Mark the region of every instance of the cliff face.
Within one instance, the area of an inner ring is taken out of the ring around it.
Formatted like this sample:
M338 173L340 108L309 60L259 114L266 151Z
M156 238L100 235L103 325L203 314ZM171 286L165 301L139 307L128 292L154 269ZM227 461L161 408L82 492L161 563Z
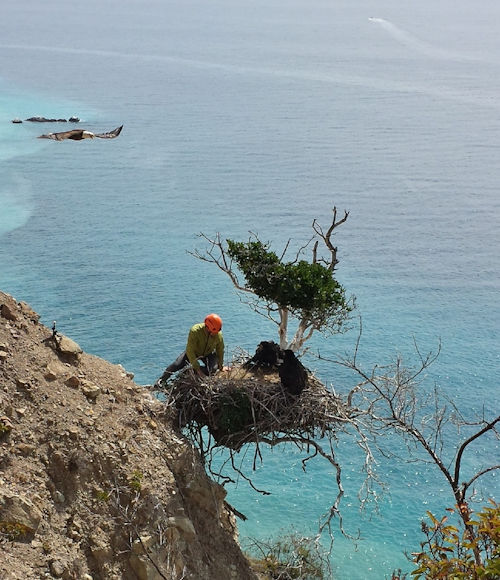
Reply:
M0 578L7 580L25 580L49 577L69 579L138 579L144 580L192 578L197 580L228 579L242 580L255 578L234 537L234 523L224 506L224 490L209 479L191 445L171 428L165 406L132 380L132 376L121 367L84 353L70 340L56 335L38 322L39 317L29 306L0 292Z

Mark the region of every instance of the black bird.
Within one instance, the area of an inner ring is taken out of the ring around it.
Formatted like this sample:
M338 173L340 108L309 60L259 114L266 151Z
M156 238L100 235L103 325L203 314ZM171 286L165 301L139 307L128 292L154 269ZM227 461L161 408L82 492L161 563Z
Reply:
M307 370L297 358L292 350L288 349L283 352L283 362L280 366L278 372L283 386L287 393L293 396L298 396L306 386L307 382Z
M259 344L253 357L244 363L243 367L251 369L254 368L263 368L268 369L277 368L282 359L283 353L278 344L273 341L261 341Z

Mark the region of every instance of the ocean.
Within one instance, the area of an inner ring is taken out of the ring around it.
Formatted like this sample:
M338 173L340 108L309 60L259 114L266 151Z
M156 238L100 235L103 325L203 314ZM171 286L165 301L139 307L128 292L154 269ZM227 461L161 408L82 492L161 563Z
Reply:
M414 3L391 0L275 0L246 2L223 0L90 0L83 2L19 0L3 5L0 26L0 288L35 307L48 327L56 319L58 329L78 342L87 351L126 367L140 384L151 384L184 347L188 328L213 310L223 317L228 361L237 347L252 352L260 340L277 340L276 328L241 303L229 281L216 268L196 260L189 252L205 247L199 233L246 240L253 231L280 253L289 239L292 251L310 239L313 218L328 226L333 206L351 213L335 236L339 260L337 278L355 298L363 329L359 357L366 368L388 363L400 353L410 363L416 363L415 342L422 353L442 347L438 360L428 371L426 380L452 399L469 417L498 414L500 247L500 41L500 4L492 0L424 0ZM433 466L379 459L378 474L389 486L379 504L360 513L357 493L362 480L361 457L353 441L342 437L338 446L346 492L342 505L345 530L362 538L356 543L335 529L332 563L335 580L388 578L394 568L412 569L404 554L419 549L420 523L428 509L440 514L454 502L444 479ZM242 480L228 486L228 500L249 519L239 525L243 545L250 538L267 538L292 530L311 535L336 492L332 473L316 460L304 474L299 453L279 449L266 453L255 474L256 485L272 493L261 497ZM54 142L36 138L39 134L68 128L64 124L10 123L14 118L74 116L81 118L80 126L99 133L125 125L119 139ZM359 334L357 326L341 336L313 338L312 351L332 360L353 352ZM311 356L303 361L339 392L346 392L357 380L343 368ZM479 440L467 457L467 472L499 461L498 442L486 437ZM477 497L499 497L498 475L492 473L477 482Z

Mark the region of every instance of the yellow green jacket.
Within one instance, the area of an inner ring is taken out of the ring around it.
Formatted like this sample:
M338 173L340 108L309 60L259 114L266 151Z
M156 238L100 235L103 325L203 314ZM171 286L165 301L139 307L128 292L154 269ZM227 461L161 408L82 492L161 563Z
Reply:
M198 359L214 352L217 354L219 370L223 368L224 346L223 336L221 331L215 335L211 335L206 329L204 323L199 323L192 326L189 332L186 348L186 354L192 367L196 369L200 367Z

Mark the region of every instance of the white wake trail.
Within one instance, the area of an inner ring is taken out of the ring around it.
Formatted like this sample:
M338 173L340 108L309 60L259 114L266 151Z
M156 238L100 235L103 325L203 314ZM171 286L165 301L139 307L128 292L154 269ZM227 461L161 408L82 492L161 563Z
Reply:
M473 61L478 59L444 49L425 42L408 32L400 28L391 22L382 18L370 17L369 21L379 26L389 34L393 38L401 44L406 47L426 56L437 59L445 60L464 61Z

